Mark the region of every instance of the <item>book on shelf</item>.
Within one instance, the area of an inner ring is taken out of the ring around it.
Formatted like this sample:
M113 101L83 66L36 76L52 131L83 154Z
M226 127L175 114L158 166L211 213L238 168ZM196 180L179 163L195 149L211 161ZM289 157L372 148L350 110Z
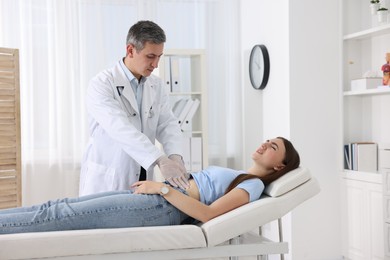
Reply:
M346 144L345 146L344 144L344 169L348 169L350 170L352 169L350 157L350 145Z
M378 152L377 144L373 142L356 142L352 143L344 144L344 165L345 169L353 170L357 171L374 172L377 172Z

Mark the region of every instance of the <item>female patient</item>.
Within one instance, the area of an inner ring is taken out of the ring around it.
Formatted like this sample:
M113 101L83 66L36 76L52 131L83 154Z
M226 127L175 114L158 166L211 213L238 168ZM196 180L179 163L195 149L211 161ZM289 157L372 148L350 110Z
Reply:
M212 166L190 175L190 187L186 190L174 188L162 182L146 181L137 182L132 185L133 191L119 191L100 193L77 198L52 201L37 206L8 209L0 211L0 234L87 229L173 225L177 225L189 217L204 222L216 217L259 198L264 189L264 186L288 172L298 167L300 162L299 156L291 142L281 137L265 141L252 155L253 165L246 171L239 171L231 169Z

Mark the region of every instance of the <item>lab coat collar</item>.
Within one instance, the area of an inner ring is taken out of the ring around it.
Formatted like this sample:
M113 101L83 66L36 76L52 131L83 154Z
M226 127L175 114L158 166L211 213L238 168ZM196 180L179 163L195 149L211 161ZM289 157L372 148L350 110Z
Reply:
M114 73L113 77L114 81L114 87L123 86L122 96L126 98L129 102L133 109L135 111L140 114L135 96L132 89L129 81L123 70L119 60L114 69ZM149 79L150 76L145 79L142 102L142 108L144 112L144 116L141 118L147 118L150 109L155 99L156 95L156 90L155 81Z
M119 60L113 71L113 76L114 86L115 88L123 86L123 90L122 90L121 94L124 98L128 100L128 101L132 107L133 111L135 111L139 114L137 102L134 94L129 81L122 67L121 62L123 63L123 61Z

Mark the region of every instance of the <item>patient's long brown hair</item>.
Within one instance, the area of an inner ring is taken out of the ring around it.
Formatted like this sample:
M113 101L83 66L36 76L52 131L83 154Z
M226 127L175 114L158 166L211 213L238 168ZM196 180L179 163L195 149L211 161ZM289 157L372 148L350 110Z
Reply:
M299 167L300 163L300 158L298 153L290 141L282 137L276 137L279 139L283 140L284 145L286 151L284 160L282 161L285 166L284 168L266 176L261 177L251 174L244 173L237 176L230 184L226 190L225 194L229 192L242 182L249 179L258 178L263 182L265 186L269 185L273 181L277 179L285 174L290 171Z

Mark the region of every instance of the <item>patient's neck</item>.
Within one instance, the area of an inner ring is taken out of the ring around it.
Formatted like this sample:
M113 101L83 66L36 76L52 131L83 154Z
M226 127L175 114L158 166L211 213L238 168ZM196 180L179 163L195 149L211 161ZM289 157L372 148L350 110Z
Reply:
M247 170L248 173L254 175L261 177L263 177L274 172L274 170L272 169L267 169L258 165L255 165L255 164Z

